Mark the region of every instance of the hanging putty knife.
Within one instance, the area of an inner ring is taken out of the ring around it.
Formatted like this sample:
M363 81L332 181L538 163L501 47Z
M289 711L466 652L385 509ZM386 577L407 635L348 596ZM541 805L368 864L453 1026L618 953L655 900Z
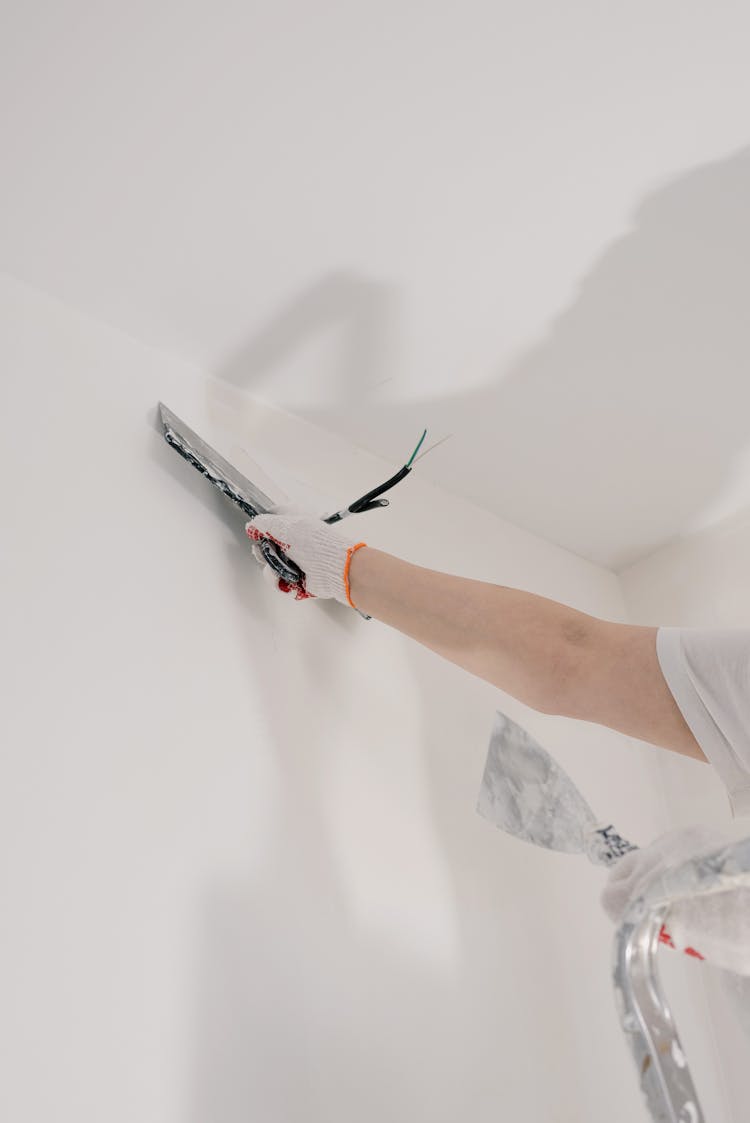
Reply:
M477 808L479 815L506 832L540 847L571 853L585 853L593 864L610 867L617 863L625 854L640 849L618 835L612 826L597 821L590 807L570 777L528 731L500 711L496 712ZM660 943L675 947L666 925L662 925ZM705 958L692 947L684 947L683 952L692 957Z
M639 848L620 837L612 826L597 820L588 804L570 777L530 733L507 716L496 711L477 807L480 815L504 831L540 847L571 853L585 853L594 864L611 866L628 852Z

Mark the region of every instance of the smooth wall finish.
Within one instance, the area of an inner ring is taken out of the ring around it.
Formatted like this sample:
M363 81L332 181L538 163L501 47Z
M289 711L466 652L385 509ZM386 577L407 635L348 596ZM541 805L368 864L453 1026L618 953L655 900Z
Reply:
M630 1056L618 1024L610 979L612 927L597 903L605 872L574 856L541 851L492 829L474 810L495 709L526 725L571 773L595 811L644 844L676 822L660 783L660 751L590 724L538 714L385 626L335 604L286 599L264 584L245 539L242 518L167 446L153 426L159 398L225 453L255 464L287 495L321 512L352 500L401 466L386 462L6 279L2 283L0 417L3 462L2 589L3 644L0 1013L0 1117L16 1122L201 1123L415 1120L540 1123L629 1123L646 1118ZM425 566L533 591L609 619L625 619L616 576L427 484L417 468L392 494L390 507L342 524L372 544ZM707 782L706 766L678 757L672 766L682 782Z

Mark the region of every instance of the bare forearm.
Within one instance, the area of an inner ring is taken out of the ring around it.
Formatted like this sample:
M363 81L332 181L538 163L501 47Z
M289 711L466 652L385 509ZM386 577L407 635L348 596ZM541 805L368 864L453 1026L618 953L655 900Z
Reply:
M557 712L575 663L574 653L587 637L595 618L546 598L520 590L428 570L368 546L353 554L349 575L352 600L361 611L399 630L455 664L493 684L529 706L543 712Z

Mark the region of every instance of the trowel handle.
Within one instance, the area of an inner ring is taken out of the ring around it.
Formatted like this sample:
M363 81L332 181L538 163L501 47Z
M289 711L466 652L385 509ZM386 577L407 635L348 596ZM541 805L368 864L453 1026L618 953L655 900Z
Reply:
M292 585L301 584L304 578L304 573L277 545L268 539L262 538L257 541L261 551L267 563L283 580Z
M596 865L611 866L615 864L627 853L639 849L638 847L624 839L616 832L611 824L606 826L598 824L584 833L584 851L591 862Z
M290 585L295 586L301 585L305 576L304 572L287 556L281 548L268 539L262 538L258 540L258 544L267 563L280 577ZM370 616L357 609L355 609L364 620L371 620Z

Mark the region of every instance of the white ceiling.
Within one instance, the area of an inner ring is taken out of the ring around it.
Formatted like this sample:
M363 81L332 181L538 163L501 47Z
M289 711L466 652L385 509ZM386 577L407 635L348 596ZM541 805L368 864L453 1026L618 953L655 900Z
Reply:
M55 0L27 5L5 4L0 54L0 268L156 346L172 352L401 464L427 426L427 444L451 436L416 466L424 477L596 562L620 570L673 536L704 526L750 502L750 146L747 4L637 0L616 7L589 0L422 2L403 0L274 0L273 4L199 0Z

